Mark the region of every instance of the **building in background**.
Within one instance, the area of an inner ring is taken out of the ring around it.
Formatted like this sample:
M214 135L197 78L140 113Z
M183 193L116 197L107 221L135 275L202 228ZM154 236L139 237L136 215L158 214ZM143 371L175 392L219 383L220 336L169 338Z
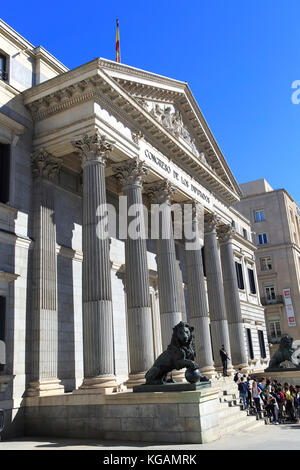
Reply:
M283 334L288 334L295 340L300 339L300 210L298 204L285 189L274 190L265 179L261 179L239 185L244 197L236 204L236 208L248 218L251 222L253 233L253 238L258 250L256 256L256 263L260 295L262 304L265 308L265 313L269 343L278 343Z

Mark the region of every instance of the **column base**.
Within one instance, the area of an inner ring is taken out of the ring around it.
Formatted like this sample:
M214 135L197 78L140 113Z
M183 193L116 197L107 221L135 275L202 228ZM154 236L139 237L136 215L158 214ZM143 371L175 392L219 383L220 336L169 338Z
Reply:
M176 382L186 382L185 375L185 370L187 369L183 369L179 370L173 370L172 373L173 378L175 381Z
M129 378L127 382L124 384L128 387L126 388L132 388L139 385L144 384L146 383L145 376L145 375L147 371L136 374L129 374Z
M236 371L235 370L232 365L231 365L227 367L227 375L231 377L233 377L234 376ZM215 369L218 375L219 376L223 376L223 366L216 366Z
M204 366L206 367L201 367L200 370L201 374L208 377L209 379L213 379L217 377L218 374L214 367L215 366Z
M84 378L81 386L76 390L71 393L76 394L93 394L97 393L102 394L110 394L118 391L118 384L115 376L101 376L103 377Z
M53 379L52 380L48 379L50 380L30 382L32 383L30 383L26 393L26 396L30 397L37 396L44 396L57 395L64 394L64 386L60 384L60 380L56 379L57 380Z

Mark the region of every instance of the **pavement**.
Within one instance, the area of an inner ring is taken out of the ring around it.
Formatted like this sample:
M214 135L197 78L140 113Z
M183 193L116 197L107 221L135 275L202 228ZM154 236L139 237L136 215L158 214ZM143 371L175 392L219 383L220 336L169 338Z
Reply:
M270 424L252 431L239 431L237 435L231 435L219 440L206 444L194 444L178 445L150 443L125 442L111 441L102 441L78 439L49 438L29 437L0 442L0 450L86 450L145 450L171 450L175 451L182 450L300 450L300 424L292 424L274 425Z

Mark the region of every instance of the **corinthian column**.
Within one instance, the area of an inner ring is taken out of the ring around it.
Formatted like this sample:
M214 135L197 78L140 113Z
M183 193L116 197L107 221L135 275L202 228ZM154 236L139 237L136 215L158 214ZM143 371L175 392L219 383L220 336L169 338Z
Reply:
M83 275L83 345L84 367L84 379L79 391L88 393L95 392L104 393L116 385L114 370L113 335L113 320L109 244L108 233L105 232L105 226L100 223L99 216L106 213L105 167L107 158L112 149L112 142L108 141L105 136L100 136L97 132L91 136L86 135L80 140L71 143L78 150L82 158L83 178L83 218L82 223Z
M202 209L199 203L194 201L191 205L191 220L187 221L191 224L192 233L194 238L186 242L185 259L186 257L187 289L190 319L190 323L194 328L195 336L196 362L199 364L201 372L207 376L212 377L216 374L213 363L211 339L209 325L209 315L207 305L206 293L203 268L202 252L201 251L202 246L200 236L199 218Z
M180 304L180 298L178 289L177 268L177 264L170 207L171 205L171 198L175 191L174 187L166 180L164 180L147 186L147 192L149 196L154 203L159 205L160 218L159 219L159 232L157 242L157 259L158 277L159 299L161 323L162 343L163 350L166 349L171 340L174 326L182 320L182 314Z
M54 213L54 198L53 187L50 181L60 170L60 162L45 151L45 150L35 152L32 156L32 167L34 183L33 200L33 227L34 239L33 264L33 301L32 320L31 380L27 392L27 396L39 396L64 393L64 389L57 376L58 346L58 323L57 300L57 273L56 250L56 231Z
M245 345L245 341L241 310L235 266L233 256L232 237L236 230L230 225L226 225L222 224L217 230L220 247L224 290L228 324L232 358L232 362L235 368L247 368L247 357Z
M128 226L129 228L125 242L126 293L127 299L128 333L130 364L129 380L126 385L132 387L145 382L145 374L149 368L153 365L154 357L152 322L152 316L150 304L149 277L147 258L146 236L142 196L142 179L149 171L145 164L137 159L136 159L113 165L113 169L116 175L121 181L123 187L123 191L127 199ZM131 224L133 229L131 234Z
M230 358L231 358L229 335L227 319L224 293L221 266L217 240L216 226L220 223L220 219L214 214L207 214L205 217L205 226L204 249L206 265L206 272L210 319L212 342L215 366L217 371L222 372L222 363L219 351L223 344ZM228 362L228 374L232 373L232 368L231 361Z

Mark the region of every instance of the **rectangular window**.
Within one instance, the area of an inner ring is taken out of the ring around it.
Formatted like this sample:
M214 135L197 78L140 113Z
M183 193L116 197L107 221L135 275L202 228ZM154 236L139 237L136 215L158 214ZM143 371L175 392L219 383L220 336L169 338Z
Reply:
M250 288L250 291L252 294L256 294L256 288L254 274L254 270L249 268L248 267L248 272Z
M255 222L260 222L265 220L264 211L265 210L257 210L259 211L255 211Z
M6 362L5 345L5 326L6 306L6 298L2 296L0 296L0 373L4 368L4 366Z
M10 170L10 145L2 144L0 142L0 202L5 203L5 204L9 202L9 192Z
M246 329L248 344L248 351L249 357L250 359L254 359L253 347L252 340L251 332L250 328L248 328Z
M268 242L267 236L264 232L263 234L258 234L258 242L260 245L265 244L269 243Z
M279 319L278 321L272 321L268 322L269 330L271 339L276 339L281 337L281 327Z
M276 300L275 286L273 284L269 284L271 285L264 286L264 289L266 301L268 303L274 303Z
M245 239L249 239L248 238L247 230L243 228L243 236Z
M238 286L239 289L244 290L244 282L243 277L242 264L238 262L235 262L237 278Z
M258 330L258 337L259 341L260 349L261 358L266 358L266 353L265 346L264 335L262 330Z
M0 55L0 79L2 80L6 80L8 79L7 68L7 59L5 55L1 54Z
M261 270L263 271L267 271L272 269L271 257L262 257L261 259L260 257L260 262Z

